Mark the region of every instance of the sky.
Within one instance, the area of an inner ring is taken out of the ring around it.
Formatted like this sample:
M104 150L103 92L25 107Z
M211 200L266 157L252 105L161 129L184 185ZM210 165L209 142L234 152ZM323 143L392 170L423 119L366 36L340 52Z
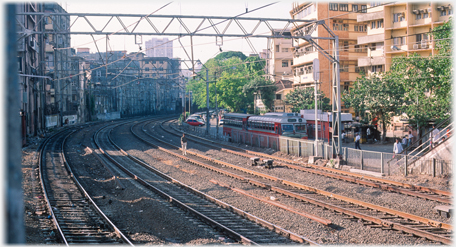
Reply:
M242 17L253 17L270 18L291 19L289 12L294 1L272 1L257 0L243 1L239 0L221 1L211 0L165 1L147 1L143 0L121 1L117 0L111 1L101 0L95 2L84 0L78 1L58 2L69 13L96 13L119 14L133 14L148 15L157 10L154 14L159 15L221 16L226 17L235 16L246 12L246 7L249 11L270 4L274 4L244 15ZM191 56L191 45L189 36L180 38L182 47L176 36L154 36L150 35L142 37L142 45L135 44L135 36L127 35L113 35L109 37L108 50L126 50L130 52L138 52L140 47L145 50L145 41L154 38L164 38L173 39L174 56L183 59L188 59L185 51ZM204 62L220 53L219 45L217 46L215 37L202 37L194 36L193 41L193 53L194 59ZM98 35L93 38L89 35L72 35L71 40L72 48L88 47L92 53L97 52L97 45L100 52L106 52L106 43L105 36ZM244 38L225 37L221 47L222 51L240 51L247 55L254 52ZM267 38L250 38L257 53L267 48ZM78 19L72 27L72 30L79 30L92 31L82 19ZM96 28L101 30L110 18L90 18ZM138 18L122 18L123 23L131 29ZM113 20L107 25L117 31L122 28L118 22ZM243 23L248 31L252 30L254 23ZM195 28L199 23L192 23L186 19L185 24ZM255 33L269 32L263 27ZM171 25L169 30L174 27L179 28L176 21L175 26ZM163 29L168 22L164 21L161 29ZM146 22L140 22L152 30ZM283 28L283 25L277 25L273 28ZM97 27L94 20L100 20ZM202 27L206 27L209 23L205 22ZM160 8L169 3L165 8ZM95 45L93 39L97 40ZM74 18L70 21L73 23ZM273 25L278 23L270 23Z

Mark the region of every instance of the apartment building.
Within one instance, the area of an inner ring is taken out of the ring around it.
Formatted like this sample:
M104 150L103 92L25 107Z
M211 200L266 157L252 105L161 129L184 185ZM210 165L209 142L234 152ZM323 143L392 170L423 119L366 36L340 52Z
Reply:
M152 38L152 39L145 42L146 50L146 56L151 57L164 57L173 58L173 41L166 38L161 39L157 38Z
M316 2L307 2L294 7L290 12L292 19L317 20L323 20L335 35L339 37L339 52L341 92L349 87L357 78L361 76L358 64L358 57L367 57L367 52L366 47L358 46L358 37L367 35L368 22L358 21L357 17L359 13L367 12L367 4L359 2L328 2L324 3ZM293 88L300 87L314 87L315 83L313 75L313 59L319 59L319 89L330 99L332 105L332 75L333 71L331 61L325 57L310 43L304 40L297 40L297 42L293 42ZM334 55L333 42L325 39L313 39L318 45L332 55ZM291 30L291 32L298 34L308 34L312 29L314 24L307 24ZM320 25L312 33L311 37L330 37L328 31ZM342 112L350 112L342 104L341 108Z
M22 144L25 144L27 136L40 134L45 127L44 118L45 100L44 89L46 81L45 77L43 60L44 58L44 50L42 45L43 35L33 32L43 32L44 25L39 22L40 16L34 13L43 12L43 4L29 2L25 3L18 3L15 5L16 9L16 13L28 13L27 15L16 15L16 30L18 33L17 52L19 92L22 140Z
M292 41L291 39L277 38L268 38L268 45L266 63L267 69L266 73L271 80L275 82L281 80L292 80L293 78L292 72L293 58L293 52ZM283 31L283 35L290 35L290 29ZM283 30L274 30L272 34L279 34Z
M368 23L368 29L366 35L358 37L358 46L368 47L366 56L358 58L358 66L364 68L366 72L371 73L388 71L391 65L393 58L397 56L406 56L413 53L417 53L424 57L436 54L435 44L432 40L430 33L435 27L441 25L453 15L452 5L448 3L420 2L404 2L385 4L378 2L373 2L368 4L368 8L366 12L357 16L358 23Z

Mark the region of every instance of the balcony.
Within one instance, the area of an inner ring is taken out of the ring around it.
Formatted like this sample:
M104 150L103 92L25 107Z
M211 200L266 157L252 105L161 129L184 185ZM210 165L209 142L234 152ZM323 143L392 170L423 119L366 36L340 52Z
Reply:
M384 42L384 34L382 33L380 34L370 35L362 36L358 37L358 41L357 41L359 45L363 44L376 43Z
M377 65L384 65L385 63L385 57L361 57L363 58L358 58L358 66L361 67Z
M379 11L377 12L373 12L369 13L359 14L357 16L357 22L363 22L370 21L374 20L383 19L384 13L383 11Z
M416 43L412 45L412 49L410 50L429 50L433 48L432 43L427 40L423 40L419 42L416 42Z

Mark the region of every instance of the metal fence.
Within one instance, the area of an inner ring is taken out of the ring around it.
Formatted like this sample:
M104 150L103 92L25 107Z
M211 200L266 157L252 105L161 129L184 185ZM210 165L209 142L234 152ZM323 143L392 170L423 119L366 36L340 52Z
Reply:
M452 166L450 161L432 159L430 160L419 160L420 163L413 168L405 166L420 157L415 156L362 150L345 147L341 147L341 154L345 164L361 170L376 172L391 175L400 175L405 176L408 174L424 174L436 176L452 174ZM327 143L319 142L315 145L315 141L284 137L271 136L243 131L237 131L232 133L231 137L221 135L218 138L222 140L248 145L261 148L269 148L283 153L300 157L316 156L317 155L329 161L333 157L332 146ZM184 128L188 131L193 131L200 134L204 134L204 130L193 127Z

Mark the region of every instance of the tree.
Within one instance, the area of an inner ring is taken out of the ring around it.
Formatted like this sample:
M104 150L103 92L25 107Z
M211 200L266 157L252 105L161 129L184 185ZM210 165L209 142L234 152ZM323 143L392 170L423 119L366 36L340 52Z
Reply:
M358 112L363 112L368 111L382 123L382 136L381 141L384 142L386 138L386 131L387 127L390 123L392 116L396 115L400 113L400 108L403 104L403 98L404 92L402 87L398 85L398 81L389 77L387 73L381 73L379 74L372 74L369 76L362 76L361 78L357 78L353 86L349 91L345 91L342 96L342 100L345 104L346 107L353 107Z
M248 82L248 84L244 85L243 89L243 93L250 99L251 96L253 102L253 96L255 92L260 94L261 96L262 101L266 108L266 111L272 111L275 97L275 92L277 91L277 87L275 85L272 81L261 76L257 76Z
M409 123L421 126L427 125L430 120L439 121L448 118L451 111L452 99L452 80L453 76L452 55L452 22L451 20L443 25L435 28L432 32L439 53L435 56L423 57L417 54L410 55L409 57L400 57L394 58L389 72L391 78L401 85L404 91L404 98L405 102L401 108L402 112L406 113L409 118Z
M228 52L223 52L217 55L214 59L217 60L222 61L220 60L228 59L233 57L237 57L241 59L243 61L247 58L242 52L238 51L230 51Z
M225 52L218 55L214 58L209 59L204 65L203 69L198 74L199 76L189 82L186 89L193 91L194 99L194 103L200 108L206 108L206 68L208 69L209 81L209 91L210 107L215 108L215 80L217 88L217 97L218 107L227 108L231 111L236 112L246 111L248 108L253 109L253 94L247 94L243 92L244 86L257 77L261 77L264 73L263 69L265 64L264 60L257 57L247 57L240 52ZM240 59L244 57L245 61Z
M300 110L304 110L315 109L315 95L313 87L307 87L305 88L299 87L289 93L285 97L285 103L292 105L292 112L299 112ZM325 111L331 111L330 99L324 96L324 93L318 89L318 109Z

